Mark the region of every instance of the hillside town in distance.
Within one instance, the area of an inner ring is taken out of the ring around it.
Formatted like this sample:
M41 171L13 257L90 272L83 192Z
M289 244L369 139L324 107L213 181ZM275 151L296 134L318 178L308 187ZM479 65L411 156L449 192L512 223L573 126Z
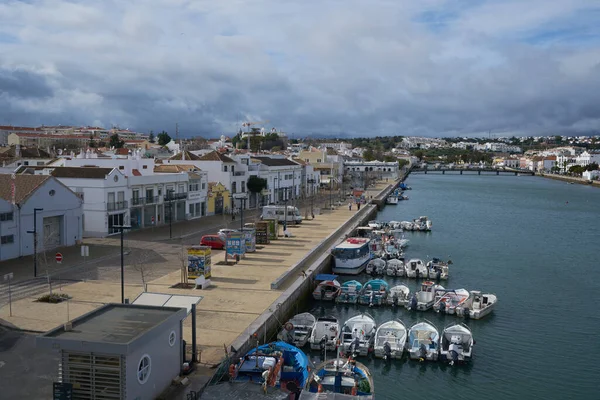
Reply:
M334 139L294 138L275 128L258 128L247 122L236 132L214 138L185 138L178 132L140 133L118 128L59 126L28 127L0 126L0 160L1 164L0 205L1 261L34 254L33 237L28 231L33 222L17 218L17 210L34 197L38 203L50 202L64 206L63 219L44 218L45 247L72 246L86 237L102 237L119 233L119 226L127 225L136 230L214 215L236 214L243 210L253 210L269 204L282 204L286 200L306 199L324 192L369 185L368 178L398 177L402 167L425 164L430 168L509 168L596 182L600 177L600 136L582 137L550 136L546 137L464 138L389 137ZM352 179L352 174L362 176L361 180Z

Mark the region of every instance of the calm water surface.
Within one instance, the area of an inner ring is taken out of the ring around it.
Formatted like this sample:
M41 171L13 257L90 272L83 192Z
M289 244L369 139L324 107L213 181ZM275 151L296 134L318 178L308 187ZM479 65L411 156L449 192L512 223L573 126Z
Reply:
M440 399L455 396L465 399L600 399L600 266L598 262L600 246L600 189L531 177L414 174L407 180L414 190L405 192L411 199L394 206L387 206L377 217L381 220L409 220L425 214L433 221L433 233L405 233L411 242L406 252L407 258L450 257L453 262L445 288L463 288L498 294L499 302L492 315L478 321L467 321L476 339L475 358L470 366L451 367L440 363L420 363L404 359L389 363L378 360L362 359L374 375L377 399L421 398ZM420 318L427 318L440 329L459 319L430 312L412 313L405 310L373 309L363 306L341 306L315 302L311 311L317 316L333 314L343 321L363 310L371 313L379 324L397 317L409 326ZM391 285L404 281L414 290L417 286L415 280L386 278ZM358 279L364 283L370 277L362 276ZM311 358L318 362L318 354L312 353Z

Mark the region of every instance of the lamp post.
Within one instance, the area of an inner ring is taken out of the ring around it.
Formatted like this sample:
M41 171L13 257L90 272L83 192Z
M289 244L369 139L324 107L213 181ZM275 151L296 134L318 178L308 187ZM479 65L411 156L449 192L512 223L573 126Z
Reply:
M173 195L174 189L168 189L167 192L167 200L169 204L169 231L170 239L172 239L172 209Z
M121 272L121 302L125 304L124 281L124 230L127 229L131 229L131 225L122 225L114 226L113 224L113 228L116 228L120 230L120 250Z
M286 230L287 232L287 218L288 212L287 208L288 198L288 187L284 188L284 234Z
M313 202L315 193L314 192L314 186L315 180L311 178L312 179L308 179L307 183L309 184L310 196L310 205L311 215L313 218L314 220Z
M34 242L34 256L33 260L34 272L34 277L37 277L37 212L43 211L43 208L34 208L34 220L33 224L34 224L33 230L26 232L33 234Z

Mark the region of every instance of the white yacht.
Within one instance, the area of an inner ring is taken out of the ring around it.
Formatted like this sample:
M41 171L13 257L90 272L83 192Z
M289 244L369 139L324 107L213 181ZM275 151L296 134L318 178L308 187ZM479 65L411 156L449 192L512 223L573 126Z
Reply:
M415 278L419 279L428 277L427 268L424 262L420 259L411 259L405 263L405 276L411 278Z
M401 359L407 340L407 327L399 320L393 320L384 323L377 329L375 334L374 353L375 357L387 359Z
M493 311L497 302L497 297L493 294L483 294L479 291L471 291L469 297L461 306L456 308L456 314L467 318L476 319L481 319Z
M407 346L410 358L425 361L435 361L438 359L439 351L439 334L435 326L428 321L424 320L413 325L409 330Z
M309 339L317 319L310 313L306 312L306 313L297 314L288 321L278 335L278 340L284 341L299 348L305 346Z
M472 334L469 328L464 324L454 324L445 328L442 335L442 339L440 349L440 358L445 361L449 361L450 365L459 362L467 362L471 360L474 342Z
M311 350L326 350L330 351L335 350L340 328L338 319L332 316L327 316L318 318L311 333L309 340Z
M342 327L340 335L340 346L343 351L349 354L354 354L363 356L367 356L373 344L376 325L375 321L371 315L365 313L353 317L347 320Z
M354 237L345 240L333 248L332 253L334 260L333 272L337 274L343 274L356 275L363 272L371 256L370 246L369 248L370 239Z

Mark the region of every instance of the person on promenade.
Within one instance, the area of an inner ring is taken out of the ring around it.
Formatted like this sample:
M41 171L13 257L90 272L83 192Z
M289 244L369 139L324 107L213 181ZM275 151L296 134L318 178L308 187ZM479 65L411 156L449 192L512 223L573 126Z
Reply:
M352 209L352 204L353 203L349 202L348 207L349 211L353 210Z

